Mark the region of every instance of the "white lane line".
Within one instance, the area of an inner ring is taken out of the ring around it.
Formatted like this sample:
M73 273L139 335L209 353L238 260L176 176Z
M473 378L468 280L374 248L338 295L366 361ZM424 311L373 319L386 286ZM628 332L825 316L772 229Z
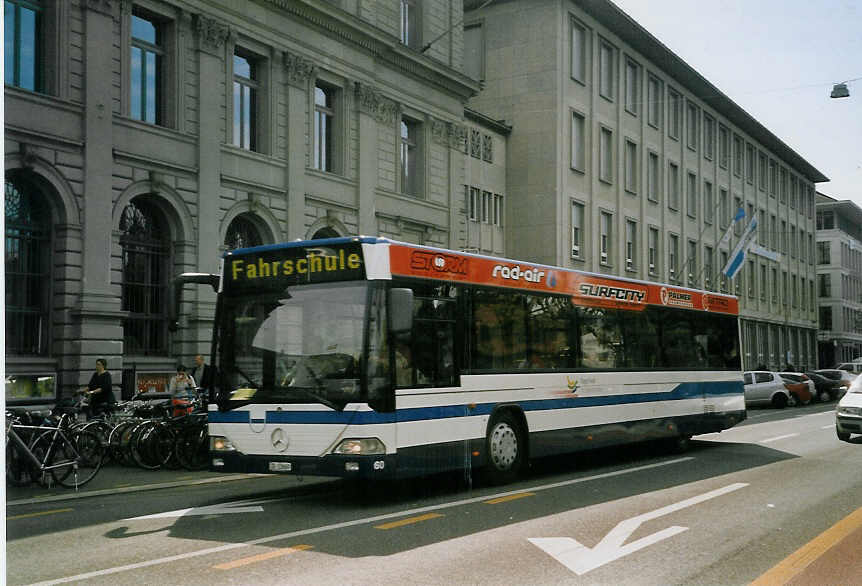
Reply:
M789 438L798 436L800 433L793 433L791 434L782 435L762 440L758 443L768 443L777 441Z
M835 425L834 423L829 425L821 427L821 429L832 429L836 426Z
M622 475L694 460L694 457L689 456L666 461L554 483L489 495L391 513L275 535L246 542L234 543L110 568L36 583L30 586L42 586L79 581L157 565L250 546L258 545L367 524L439 510L472 504L525 492L537 492L595 480L610 478Z

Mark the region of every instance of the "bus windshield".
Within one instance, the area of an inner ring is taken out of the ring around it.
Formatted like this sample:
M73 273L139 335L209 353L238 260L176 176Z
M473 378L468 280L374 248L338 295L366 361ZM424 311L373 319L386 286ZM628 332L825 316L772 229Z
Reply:
M368 284L364 282L300 285L277 293L227 298L223 308L220 364L231 394L231 407L249 403L321 403L340 411L348 403L362 400L362 387L360 373Z

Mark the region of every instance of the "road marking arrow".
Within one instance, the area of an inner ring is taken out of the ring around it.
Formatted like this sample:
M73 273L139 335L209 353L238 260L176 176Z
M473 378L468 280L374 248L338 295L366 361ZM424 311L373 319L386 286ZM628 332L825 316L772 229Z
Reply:
M281 499L264 499L262 500L245 500L206 506L159 513L126 519L126 521L151 519L206 515L263 512L263 508L261 504Z
M688 527L672 526L624 545L625 541L645 522L703 502L745 487L747 483L736 483L661 508L620 522L593 548L589 548L570 537L544 538L529 538L528 540L574 572L581 575L610 562L677 534L686 531Z

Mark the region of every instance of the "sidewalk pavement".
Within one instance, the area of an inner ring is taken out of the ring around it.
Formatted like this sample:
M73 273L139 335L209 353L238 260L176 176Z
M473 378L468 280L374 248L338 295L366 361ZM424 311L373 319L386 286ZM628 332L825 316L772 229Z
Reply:
M261 475L249 474L230 474L221 472L177 470L147 470L136 467L126 467L111 463L101 468L97 475L89 483L77 489L58 486L47 488L35 483L25 487L15 487L6 485L6 507L44 502L59 501L91 497L108 494L118 494L126 492L135 492L182 486L227 482L252 478Z

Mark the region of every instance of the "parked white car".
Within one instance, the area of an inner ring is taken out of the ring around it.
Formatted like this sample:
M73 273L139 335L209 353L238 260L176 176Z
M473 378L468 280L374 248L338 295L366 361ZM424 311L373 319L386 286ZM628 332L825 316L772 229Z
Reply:
M841 363L834 368L838 369L843 370L849 373L857 376L862 375L862 361L855 361L853 362Z
M843 441L849 441L852 434L862 434L862 376L855 379L846 393L839 403L836 410L836 429L837 437Z
M787 388L779 372L763 371L745 371L744 376L744 395L746 405L771 405L777 408L783 408L789 405L792 406L796 404L796 399Z

